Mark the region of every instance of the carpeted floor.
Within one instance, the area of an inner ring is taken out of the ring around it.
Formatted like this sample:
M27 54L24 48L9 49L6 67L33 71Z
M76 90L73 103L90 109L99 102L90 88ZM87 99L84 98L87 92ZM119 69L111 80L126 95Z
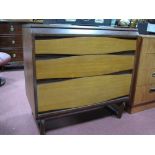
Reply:
M15 135L13 134L20 135L27 134L32 135L39 134L38 130L32 115L31 116L31 111L26 97L25 90L24 75L23 71L11 71L5 72L0 73L0 76L6 77L7 83L2 87L0 87L0 134L3 135ZM112 116L109 116L105 118L102 118L82 123L64 127L48 131L47 134L52 135L69 135L67 134L78 135L82 134L91 135L100 135L113 134L111 135L125 134L129 135L130 134L155 134L155 108L153 109L147 110L143 112L136 113L131 115L125 112L120 120Z

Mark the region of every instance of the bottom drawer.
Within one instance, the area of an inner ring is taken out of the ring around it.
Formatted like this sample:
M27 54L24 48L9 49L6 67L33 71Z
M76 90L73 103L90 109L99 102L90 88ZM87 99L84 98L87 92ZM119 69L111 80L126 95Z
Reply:
M134 105L143 104L141 103L149 102L154 100L155 102L155 84L149 84L151 85L138 86L136 89L136 91L134 101Z
M2 52L8 53L11 57L11 62L19 61L23 61L23 51L21 50L0 50Z
M69 108L80 107L95 104L119 97L128 95L129 93L131 79L131 75L129 74L125 74L123 75L107 75L101 76L87 77L68 80L58 82L39 84L37 86L38 106L38 110L39 112L43 112L47 111L54 110Z

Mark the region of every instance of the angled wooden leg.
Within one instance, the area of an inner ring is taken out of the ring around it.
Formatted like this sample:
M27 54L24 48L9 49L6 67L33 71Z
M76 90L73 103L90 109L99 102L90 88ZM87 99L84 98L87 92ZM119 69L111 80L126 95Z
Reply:
M127 103L123 102L122 103L119 107L119 109L116 115L118 117L116 118L121 118L125 108L125 104Z
M120 105L114 104L108 105L107 107L110 109L116 114L117 118L121 118L124 111L125 105L127 103L123 102L119 104Z
M43 119L41 120L39 120L37 121L39 129L41 135L45 135L46 130L45 129L45 120Z
M5 79L0 77L0 87L4 85L6 82L6 80Z
M45 120L41 120L40 125L40 133L41 135L45 135Z

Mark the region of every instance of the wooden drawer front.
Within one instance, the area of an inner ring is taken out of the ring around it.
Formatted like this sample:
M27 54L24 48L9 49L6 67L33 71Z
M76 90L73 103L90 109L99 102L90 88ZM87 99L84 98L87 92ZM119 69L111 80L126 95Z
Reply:
M144 53L155 53L155 38L144 38L143 41L141 52Z
M0 24L0 34L22 34L22 28L21 24L9 23L2 23L4 24Z
M155 68L155 53L153 54L148 54L142 53L140 57L139 68L139 70L143 69L147 69L150 68L148 69Z
M80 77L91 76L107 74L120 71L129 70L133 68L134 58L134 56L128 55L130 56L120 55L85 55L83 56L75 56L59 58L55 59L39 60L36 61L36 75L37 79L57 78L71 78Z
M153 69L142 69L138 71L137 84L137 86L149 85L150 84L155 84L155 68Z
M125 96L129 94L131 76L130 74L126 74L124 75L111 75L99 76L80 78L76 79L50 83L38 84L37 89L38 95L37 93L38 99L38 108L39 112L43 112L51 110L55 110L69 108L79 107L86 106L94 104L123 96Z
M155 84L151 84L151 85L140 86L136 87L135 99L134 100L134 105L142 104L146 102L155 101L155 88ZM151 89L154 90L154 91L149 90Z
M0 47L3 48L8 47L6 48L15 47L21 47L22 49L22 36L20 35L15 36L17 35L13 36L0 36Z
M38 54L70 54L75 55L92 54L96 54L111 53L115 52L126 51L135 50L136 48L136 40L126 39L111 38L105 37L75 37L71 38L62 38L42 40L36 40L35 43L35 53Z

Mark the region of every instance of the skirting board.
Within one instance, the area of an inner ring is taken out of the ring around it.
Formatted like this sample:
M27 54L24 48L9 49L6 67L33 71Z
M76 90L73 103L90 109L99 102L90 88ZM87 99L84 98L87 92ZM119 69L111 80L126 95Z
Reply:
M143 105L138 105L140 106L133 107L128 110L127 111L131 114L142 111L152 108L155 108L155 102L151 102Z

